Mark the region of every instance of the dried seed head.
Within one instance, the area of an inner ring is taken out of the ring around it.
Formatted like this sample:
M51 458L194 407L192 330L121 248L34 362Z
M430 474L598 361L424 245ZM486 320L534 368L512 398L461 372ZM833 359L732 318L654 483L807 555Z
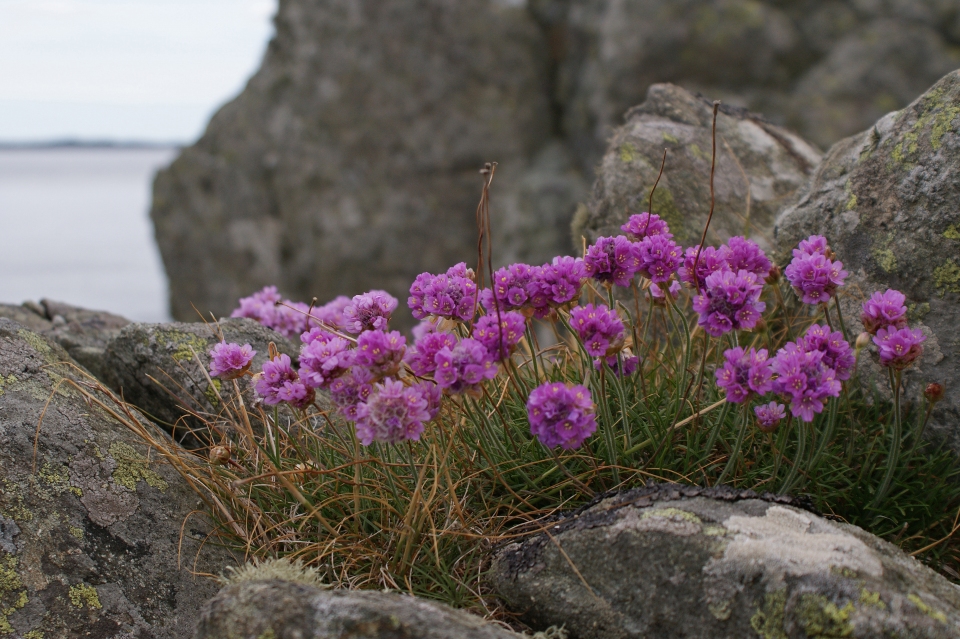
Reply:
M941 401L943 398L945 389L943 385L939 383L931 383L926 386L923 395L931 403L935 403Z
M218 445L211 448L209 452L209 460L212 465L224 465L230 460L232 452L228 446Z

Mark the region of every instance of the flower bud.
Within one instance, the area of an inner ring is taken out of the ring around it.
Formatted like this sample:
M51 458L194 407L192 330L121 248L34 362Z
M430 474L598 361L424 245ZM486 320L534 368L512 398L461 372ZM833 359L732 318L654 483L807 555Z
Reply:
M209 452L209 460L212 465L224 465L231 459L231 451L228 446L218 445L211 448Z
M855 350L859 351L868 346L871 342L871 335L866 332L861 332L858 336L855 342Z
M931 383L926 386L923 395L931 403L937 403L943 399L945 389L943 385L939 383Z
M768 275L765 279L765 282L772 285L777 283L780 279L781 275L781 270L777 265L773 265L770 270Z

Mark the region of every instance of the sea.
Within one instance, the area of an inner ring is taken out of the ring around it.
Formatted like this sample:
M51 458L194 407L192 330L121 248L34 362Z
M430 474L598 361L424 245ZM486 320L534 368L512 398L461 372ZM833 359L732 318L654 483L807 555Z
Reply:
M87 308L110 311L136 321L156 322L169 321L168 286L149 218L152 179L158 169L170 163L178 151L172 147L127 148L119 147L54 147L0 148L0 302L18 304L27 300L51 299Z

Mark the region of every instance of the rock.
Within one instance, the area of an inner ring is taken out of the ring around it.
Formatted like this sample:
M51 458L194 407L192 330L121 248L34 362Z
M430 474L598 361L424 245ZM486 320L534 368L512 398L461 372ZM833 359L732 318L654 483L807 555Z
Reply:
M960 71L950 73L903 110L885 115L869 130L834 144L810 181L778 218L776 239L781 261L786 263L791 248L811 234L824 234L849 273L843 307L850 331L859 331L860 303L875 291L895 288L907 295L910 323L927 334L923 357L906 372L904 397L916 402L925 383L940 382L946 387L945 399L935 406L927 432L960 451L960 342L956 334L960 321L960 185L956 177L960 172ZM869 388L882 391L889 386L874 357L861 357L860 377Z
M906 104L929 87L939 77L960 66L960 51L929 25L900 19L882 18L858 28L837 41L827 56L800 78L790 96L791 106L786 120L799 131L811 132L813 141L825 145L867 127L885 114Z
M878 116L876 108L891 110L907 104L912 97L957 65L957 46L960 42L960 13L954 0L793 0L547 0L530 0L530 6L548 35L554 60L554 99L560 110L560 128L587 172L600 160L611 132L620 125L623 112L641 101L652 83L671 82L729 104L760 112L823 147L870 125ZM886 26L895 24L898 31L892 34Z
M240 639L257 639L264 637L315 639L339 639L347 637L361 639L518 639L522 636L470 614L450 608L442 604L399 594L370 591L325 590L310 584L277 579L244 581L227 586L205 606L194 639L219 639L225 637Z
M141 637L178 639L189 636L203 602L217 591L214 581L192 574L218 572L231 560L211 543L201 547L210 529L195 512L200 500L172 467L147 448L139 437L67 384L56 385L74 370L58 363L71 361L64 349L14 322L0 318L0 580L0 633L17 637Z
M666 484L616 494L549 526L549 537L543 533L505 546L495 555L491 575L495 590L533 627L564 624L572 639L651 637L765 637L960 637L960 589L896 548L854 526L832 522L775 498L727 488L705 489Z
M190 411L215 412L219 405L218 392L222 386L220 380L214 379L212 389L203 370L209 366L209 350L220 341L216 325L196 323L173 323L157 324L135 323L126 327L108 344L104 361L104 381L112 389L190 447L196 447L200 442L190 433L203 427L199 419L189 416ZM268 357L268 343L275 343L279 352L287 354L295 361L299 350L279 334L250 319L229 319L219 321L219 328L225 341L251 345L256 353L250 370L259 371ZM250 377L240 379L242 392L250 389Z
M198 144L188 148L156 178L151 215L170 282L173 317L187 321L195 316L191 303L206 312L228 314L240 298L267 284L277 284L285 295L306 301L382 288L405 301L412 280L422 271L441 271L460 261L476 262L475 212L483 184L478 171L487 160L500 162L492 192L495 233L506 249L506 232L515 227L564 228L572 216L580 191L563 148L551 147L553 116L549 99L546 47L541 31L520 3L485 0L396 0L354 3L282 0L275 20L277 31L262 66L240 97L218 111ZM523 250L532 261L543 261L570 248L566 232L553 234L547 246ZM552 201L540 200L542 187L552 194Z
M601 164L588 212L574 220L574 237L585 236L590 243L601 235L621 235L620 227L631 214L647 210L649 194L657 178L665 147L667 156L664 173L654 194L653 210L669 223L676 240L684 246L699 242L710 208L712 104L672 84L652 85L644 103L628 112L626 124L616 131ZM745 111L723 108L717 120L716 207L708 238L712 243L749 231L761 245L769 245L768 237L778 208L808 177L819 160L819 153L799 137Z
M117 336L122 328L131 322L126 318L104 311L90 310L42 298L41 303L27 302L20 306L0 304L0 317L6 317L20 323L24 326L58 343L75 360L82 365L97 378L103 378L102 364L107 342Z

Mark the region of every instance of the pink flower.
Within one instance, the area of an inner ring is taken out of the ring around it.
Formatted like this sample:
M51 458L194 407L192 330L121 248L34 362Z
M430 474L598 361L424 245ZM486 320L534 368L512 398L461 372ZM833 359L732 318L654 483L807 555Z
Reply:
M527 410L532 433L547 448L561 447L565 449L577 448L591 435L596 431L595 409L589 390L581 385L570 385L558 382L543 384L531 392L527 402Z
M256 353L249 344L240 345L233 343L221 342L208 352L211 358L210 367L211 376L227 380L239 378L249 369L253 358Z
M901 370L907 367L921 355L923 350L922 343L927 339L920 330L905 328L897 329L893 327L879 329L873 341L878 347L881 365L897 370Z

